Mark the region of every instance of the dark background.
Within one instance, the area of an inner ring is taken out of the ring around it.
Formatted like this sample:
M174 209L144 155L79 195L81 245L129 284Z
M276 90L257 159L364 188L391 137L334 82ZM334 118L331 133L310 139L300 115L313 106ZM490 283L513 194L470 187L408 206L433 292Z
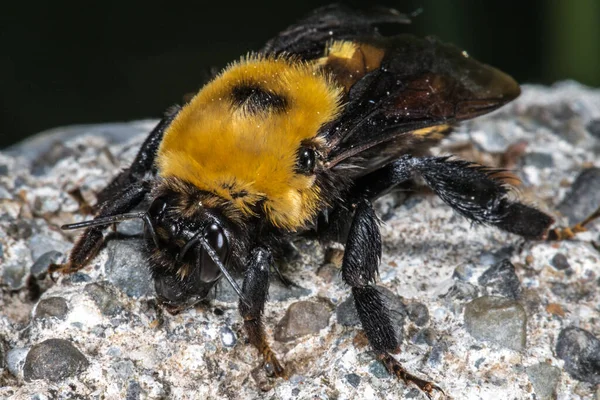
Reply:
M200 0L186 5L172 2L157 5L150 2L100 2L94 6L80 1L12 2L3 5L0 14L0 149L39 131L62 125L157 118L169 105L180 102L183 95L196 90L207 80L211 66L220 68L251 50L260 48L267 39L314 8L329 3L322 1L213 1L209 6ZM508 72L520 82L550 83L565 79L574 79L592 86L600 86L600 0L445 1L435 0L381 0L381 4L409 13L419 8L424 10L404 30L421 36L432 34L467 50L471 56ZM350 5L371 4L353 1Z

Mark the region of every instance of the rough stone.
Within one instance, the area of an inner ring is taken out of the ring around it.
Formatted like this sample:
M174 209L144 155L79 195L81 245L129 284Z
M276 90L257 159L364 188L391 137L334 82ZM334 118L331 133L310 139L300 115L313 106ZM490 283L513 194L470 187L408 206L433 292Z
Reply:
M39 257L34 263L30 270L31 274L36 277L40 277L44 275L47 271L50 265L57 262L64 253L54 250L50 250Z
M58 225L86 218L68 192L78 188L85 199L93 203L97 193L132 160L155 121L126 124L56 129L57 136L44 135L32 149L31 142L11 151L0 151L0 165L6 165L6 175L0 177L0 277L0 334L13 349L7 352L9 371L0 376L0 397L18 400L85 399L94 397L160 399L184 397L254 399L307 398L424 398L423 393L391 377L374 355L359 326L348 328L332 321L316 334L285 343L273 340L273 330L292 302L310 299L340 305L350 294L337 269L322 267L327 247L315 240L297 238L298 257L278 263L287 278L301 286L284 287L274 273L263 320L268 340L291 376L289 380L275 379L265 386L255 380L255 372L263 373L260 356L249 342L237 309L238 297L230 292L228 301L209 299L173 316L157 305L150 292L147 298L128 298L123 289L108 281L106 265L110 249L105 246L85 270L54 282L38 279L45 291L44 298L59 297L66 299L69 308L66 321L44 320L22 321L36 312L20 277L15 287L3 278L9 269L18 269L25 279L38 259L32 256L31 239L38 236L64 242L67 251L78 232L58 233ZM485 225L473 226L433 195L413 190L399 194L409 200L397 202L390 195L375 204L385 222L380 225L383 247L379 281L404 297L407 304L423 303L431 313L425 329L412 322L404 327L410 338L399 343L401 352L396 357L410 373L433 380L452 398L486 398L519 399L540 397L529 367L542 362L559 367L562 373L556 391L558 399L594 398L593 383L579 382L568 373L554 350L561 324L577 324L596 335L600 332L600 319L594 317L599 300L598 253L586 239L556 243L539 241L523 246L520 238ZM510 197L555 214L557 203L565 197L565 182L573 182L578 173L591 166L600 169L600 142L588 129L600 109L600 92L571 82L550 88L526 86L520 99L490 115L462 123L431 154L453 154L497 167L503 152L518 142L528 142L524 162L515 159L509 168L524 182ZM528 312L527 349L519 354L477 341L468 332L462 317L466 303L492 290L476 284L481 272L508 258L514 263L522 283L519 301ZM29 348L50 336L72 340L91 362L87 371L60 384L23 380L23 366ZM45 154L38 146L58 142L65 152L57 161L31 167L32 161ZM139 240L140 222L134 221L117 225L120 240ZM562 272L548 266L558 251L566 256L571 267ZM532 152L552 155L553 168L543 168L544 155L534 162L526 157ZM557 304L565 310L564 318L547 313L546 305ZM65 250L54 246L35 250L40 257L48 250L67 254ZM597 221L583 237L599 237ZM355 388L345 376L354 373L362 379ZM230 347L228 328L238 337L234 347ZM409 310L390 314L403 322ZM86 283L100 284L100 291L86 289ZM121 267L115 257L114 269ZM224 279L220 285L229 289Z
M465 328L476 339L488 342L517 351L525 350L527 333L526 329L527 317L524 309L518 302L501 297L485 296L476 299L467 304L465 308Z
M29 382L37 379L41 379L53 382L58 382L69 377L76 376L87 368L89 363L85 356L69 341L62 339L48 339L33 346L30 350L25 361L24 370L24 379Z
M407 304L406 308L408 315L409 319L417 325L422 326L426 325L429 321L429 311L425 305L417 302Z
M237 339L235 333L228 327L222 327L220 331L221 343L222 341L223 346L228 347L234 347L237 341Z
M103 314L109 316L115 316L123 312L124 308L121 302L116 298L114 289L113 289L103 281L98 283L91 283L85 286L84 290L92 299Z
M109 241L107 245L108 260L105 265L105 268L108 281L120 289L130 297L138 298L144 296L155 296L153 280L150 273L147 260L142 251L142 239L119 239Z
M65 253L71 248L71 244L62 240L59 240L52 237L41 234L36 234L31 237L28 242L28 246L31 251L31 256L33 260L37 260L46 253L53 251L57 251L61 253Z
M538 399L543 400L552 400L557 398L557 388L560 380L561 372L559 368L546 363L540 363L526 367L527 374L534 388L535 393Z
M600 384L600 340L589 332L585 330L575 327L569 327L562 330L558 337L556 345L556 355L564 361L564 367L567 372L576 379L593 384Z
M69 309L68 308L67 302L64 298L60 297L49 297L43 299L39 301L35 309L34 318L43 318L54 317L63 320L65 319Z
M517 275L516 274L514 265L508 260L504 260L487 269L478 280L479 284L489 289L491 294L500 295L506 297L515 299L518 298L521 292L521 284Z
M570 268L570 265L566 256L562 253L556 253L552 259L551 264L555 268L558 270L566 270Z
M357 388L359 385L361 381L361 377L358 375L354 373L352 373L346 375L346 379L349 384L355 388Z
M8 369L14 377L21 377L22 373L25 362L29 349L27 348L12 348L7 352L6 357L6 364Z
M305 301L299 301L290 305L284 316L279 322L275 328L274 335L275 339L281 342L289 342L306 335L315 334L328 326L332 312L329 306L321 302Z
M573 183L568 193L558 207L559 211L568 218L570 224L575 224L580 222L593 213L597 209L600 202L600 168L593 167L586 169L581 172Z

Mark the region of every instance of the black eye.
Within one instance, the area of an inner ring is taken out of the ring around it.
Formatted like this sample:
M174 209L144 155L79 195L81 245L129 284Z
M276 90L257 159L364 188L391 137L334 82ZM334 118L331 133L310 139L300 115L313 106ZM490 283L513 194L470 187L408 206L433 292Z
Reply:
M220 260L224 264L226 264L229 250L228 246L227 239L221 227L217 224L213 223L205 229L205 237L209 245L217 254ZM200 264L201 268L200 273L200 279L205 282L211 282L217 279L221 274L220 268L216 265L210 256L204 251L202 251L200 257Z
M314 149L304 146L299 149L297 159L296 171L299 173L308 175L313 173L316 165L316 157Z

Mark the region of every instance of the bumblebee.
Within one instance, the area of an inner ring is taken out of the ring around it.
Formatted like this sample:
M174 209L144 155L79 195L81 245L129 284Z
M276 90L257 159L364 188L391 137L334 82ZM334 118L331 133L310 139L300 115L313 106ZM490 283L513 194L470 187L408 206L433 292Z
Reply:
M186 105L171 108L145 140L133 162L98 194L97 212L93 220L66 225L62 229L85 228L65 264L54 266L52 270L70 274L84 267L96 256L102 244L105 227L129 219L143 219L147 258L159 301L173 313L205 299L220 279L225 278L239 295L239 309L248 338L262 356L264 367L271 376L286 377L285 369L269 346L262 320L272 270L292 237L309 234L346 244L341 268L343 281L351 288L359 318L372 349L390 373L430 394L437 386L406 371L393 356L399 349L390 314L375 285L382 246L373 200L418 176L428 187L458 213L476 223L490 225L528 239L546 239L553 218L535 208L509 199L509 188L497 170L454 158L429 156L426 149L449 134L456 123L493 111L516 98L521 89L509 75L469 57L464 51L432 38L417 38L409 35L383 36L378 27L410 22L406 16L385 8L363 13L337 5L319 9L270 40L261 50L231 64L200 90ZM234 279L236 275L244 276L241 288ZM143 204L149 204L141 211L131 211Z

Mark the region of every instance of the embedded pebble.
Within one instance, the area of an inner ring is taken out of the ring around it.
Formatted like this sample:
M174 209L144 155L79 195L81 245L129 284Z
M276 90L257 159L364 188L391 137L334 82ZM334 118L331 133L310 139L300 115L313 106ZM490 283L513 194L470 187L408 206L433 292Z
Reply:
M138 298L144 296L155 296L154 283L149 270L147 260L142 250L144 242L140 239L115 239L108 242L107 246L108 259L105 265L106 275L109 282L120 289L130 297Z
M566 270L570 268L570 265L566 256L562 253L556 253L552 259L551 261L551 265L558 270Z
M30 381L38 379L43 379L52 382L58 382L68 377L76 376L87 368L89 363L85 356L69 341L62 339L49 339L32 346L26 358L23 370L25 381Z
M14 348L9 350L6 354L6 364L8 369L13 376L18 377L22 376L23 369L25 362L29 349L27 348Z
M127 389L126 400L137 400L141 399L142 389L139 383L135 381L130 381Z
M436 342L436 332L431 328L423 328L416 333L412 338L413 343L421 345L421 344L425 344L431 346L433 346Z
M586 169L581 172L573 183L569 191L563 200L557 208L564 215L568 218L570 224L574 224L579 223L595 211L600 206L600 168L595 167Z
M408 314L409 319L417 325L422 326L426 325L429 321L430 317L429 316L429 311L425 305L417 302L413 302L406 305L406 310Z
M567 372L576 379L593 384L600 384L600 340L589 332L580 328L574 327L569 327L562 330L558 337L556 345L556 355L564 361L564 367Z
M55 317L59 319L64 320L69 309L68 308L67 302L64 298L60 297L49 297L40 300L37 305L35 309L34 318L42 318Z
M521 292L521 283L515 271L515 267L509 260L505 259L489 268L482 274L478 280L478 283L490 290L490 294L499 295L514 299L518 298Z
M228 327L222 327L220 330L220 335L223 346L228 347L234 347L237 341L237 339L235 333Z
M543 362L541 363L526 367L527 374L533 386L537 398L541 400L552 400L557 398L557 388L560 380L561 372L559 368Z
M370 363L368 369L371 374L380 379L390 378L391 376L387 370L383 363L377 360Z
M113 288L105 282L99 282L97 283L91 283L85 286L84 291L89 295L100 310L102 314L109 316L115 316L119 314L124 310L123 305L116 297Z
M354 373L350 373L345 376L348 383L355 388L357 388L359 385L361 381L361 377L358 375Z
M550 168L554 166L554 160L552 154L537 152L531 152L526 154L522 157L521 162L525 165L531 165L540 168Z
M526 329L527 317L524 308L517 302L513 300L500 297L486 296L475 299L466 305L464 318L466 330L475 338L479 340L488 342L517 351L525 350L527 333Z
M274 336L277 341L284 342L289 342L306 335L315 334L328 326L332 312L329 306L321 302L305 301L299 301L290 305L284 316L279 322L275 328L274 332Z
M43 255L51 251L57 251L63 253L67 253L73 245L65 241L56 239L42 234L36 234L31 237L28 242L28 246L31 251L31 256L33 260L37 260Z
M36 277L41 277L47 272L50 265L57 262L61 257L64 254L55 250L50 250L39 257L34 263L30 270L31 274Z
M594 119L587 124L586 128L590 134L598 139L600 139L600 119Z

